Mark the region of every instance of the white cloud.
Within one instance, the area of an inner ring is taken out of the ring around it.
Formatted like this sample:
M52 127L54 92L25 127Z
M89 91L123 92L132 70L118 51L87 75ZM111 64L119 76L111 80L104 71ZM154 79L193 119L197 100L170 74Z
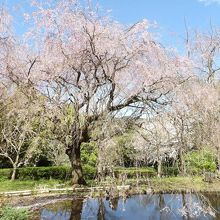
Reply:
M220 4L220 0L199 0L199 2L203 2L205 5L209 5L215 3Z

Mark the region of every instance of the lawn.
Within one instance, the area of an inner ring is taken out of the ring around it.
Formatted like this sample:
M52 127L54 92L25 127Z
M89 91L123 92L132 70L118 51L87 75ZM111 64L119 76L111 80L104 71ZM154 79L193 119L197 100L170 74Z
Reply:
M127 179L123 184L134 186L131 188L136 188L137 185L143 189L150 189L156 192L169 192L190 191L198 191L196 192L205 191L211 191L220 192L220 181L217 179L212 182L213 183L208 183L203 181L203 177L199 176L191 177L184 177L179 176L175 177L167 177L159 178L155 177L153 178ZM51 179L49 180L42 179L40 180L17 180L13 181L9 180L4 180L0 181L0 192L14 191L27 190L32 190L52 188L60 188L71 187L71 181L64 181ZM117 180L113 182L113 178L108 180L101 183L98 183L94 181L88 181L88 186L106 185L105 186L113 184L122 185L121 181Z
M17 180L13 181L9 180L0 181L0 192L14 191L25 190L31 190L49 188L54 188L62 186L63 187L68 187L70 186L70 182L66 182L58 180L50 179L52 180L47 180L41 179L43 180Z

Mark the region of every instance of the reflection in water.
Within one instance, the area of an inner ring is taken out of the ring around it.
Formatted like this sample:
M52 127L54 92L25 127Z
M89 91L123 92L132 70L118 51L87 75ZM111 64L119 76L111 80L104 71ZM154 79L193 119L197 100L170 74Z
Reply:
M80 200L77 202L73 200L71 206L71 211L70 220L77 220L81 218L81 213L83 206L83 202L84 201Z
M204 195L190 194L183 194L164 194L142 195L132 196L126 200L122 199L111 199L109 200L100 198L94 199L88 199L84 200L80 199L66 202L61 202L42 208L39 212L40 219L45 220L78 220L82 219L97 220L123 219L130 220L136 219L161 220L198 219L198 220L209 219L220 219L219 210L220 212L220 194L208 194ZM216 214L214 218L213 207L216 211Z

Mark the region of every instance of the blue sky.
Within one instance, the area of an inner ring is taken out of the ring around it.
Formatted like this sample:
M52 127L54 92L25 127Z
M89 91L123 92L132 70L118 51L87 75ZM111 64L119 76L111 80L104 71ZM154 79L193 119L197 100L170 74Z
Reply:
M167 45L171 45L175 44L178 48L180 44L181 45L185 35L185 31L184 18L186 22L189 29L193 29L208 30L210 26L210 20L212 25L216 25L220 27L220 0L98 0L99 4L106 9L112 9L112 16L120 22L128 24L136 22L144 18L146 18L151 21L156 21L159 27L159 30L162 36L162 41Z
M159 27L159 31L161 34L161 40L165 45L169 45L179 47L182 43L184 36L185 31L184 22L184 17L186 21L189 28L192 29L208 30L210 26L210 20L213 25L220 26L220 0L90 0L95 3L98 2L101 7L105 10L111 9L112 10L111 14L113 18L124 24L130 24L136 22L145 18L153 22L156 21ZM26 2L19 10L23 13L31 9L26 5L29 0L0 0L1 3L6 2L11 11L15 14L20 14L16 11L12 10L12 8L20 3ZM25 28L25 25L21 23L21 19L20 15L15 17L16 29L17 33L22 33Z

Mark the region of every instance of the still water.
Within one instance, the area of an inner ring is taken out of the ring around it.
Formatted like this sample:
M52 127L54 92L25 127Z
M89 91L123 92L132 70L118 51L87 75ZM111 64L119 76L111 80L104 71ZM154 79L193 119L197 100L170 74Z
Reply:
M185 194L163 194L141 195L132 196L126 199L121 198L117 199L109 200L105 198L89 199L79 199L71 201L64 201L42 207L37 214L37 219L48 220L81 220L79 219L88 220L129 220L163 220L196 219L200 220L211 219L215 219L220 220L220 194Z

